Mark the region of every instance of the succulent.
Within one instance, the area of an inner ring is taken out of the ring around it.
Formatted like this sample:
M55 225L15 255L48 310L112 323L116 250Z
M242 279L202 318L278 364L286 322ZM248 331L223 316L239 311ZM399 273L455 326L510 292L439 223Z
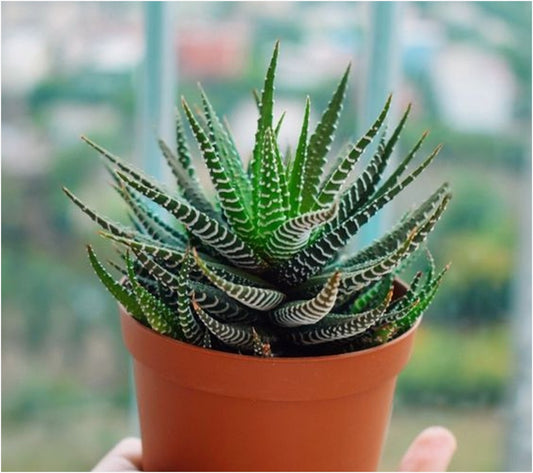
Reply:
M259 115L254 147L247 168L243 163L226 122L218 118L204 91L200 89L202 107L194 111L183 99L184 116L209 172L216 196L213 202L199 182L180 113L176 112L176 152L159 139L160 148L178 184L171 191L87 138L82 138L105 158L116 189L130 209L131 227L116 223L94 211L65 188L65 192L79 208L103 228L102 235L117 245L121 263L111 263L119 276L113 277L88 246L89 261L103 284L135 319L161 334L201 347L260 356L306 356L342 353L363 349L390 341L412 327L432 301L447 267L438 273L428 251L428 271L418 272L407 287L396 276L424 247L425 240L446 208L451 196L445 183L420 205L406 213L392 230L355 254L343 254L344 248L361 227L431 164L440 146L408 174L406 170L427 137L425 132L395 169L383 176L410 111L410 105L389 135L385 125L391 102L390 95L371 129L328 167L328 156L345 96L350 67L345 72L313 132L310 127L310 100L306 101L302 126L294 152L281 152L277 139L283 119L273 122L274 80L279 47L276 43L261 94L255 94ZM356 164L374 139L378 140L377 148L360 174L351 178Z

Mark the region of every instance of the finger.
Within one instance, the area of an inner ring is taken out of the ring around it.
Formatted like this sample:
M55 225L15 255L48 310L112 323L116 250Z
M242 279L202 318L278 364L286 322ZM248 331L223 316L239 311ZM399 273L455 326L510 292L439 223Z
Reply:
M426 429L415 438L403 458L400 465L399 471L404 472L441 472L446 471L456 449L456 440L453 434L447 429L443 427L435 426Z
M142 447L140 439L131 437L122 440L108 453L102 459L94 468L93 471L114 471L118 472L125 471L142 471Z

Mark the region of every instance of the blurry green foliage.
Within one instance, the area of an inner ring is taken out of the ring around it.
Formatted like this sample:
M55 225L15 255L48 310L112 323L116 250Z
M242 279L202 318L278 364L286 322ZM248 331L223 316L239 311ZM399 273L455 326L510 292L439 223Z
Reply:
M450 207L447 215L443 219L431 245L438 259L452 262L452 268L432 311L438 320L452 324L459 322L485 324L489 321L506 319L511 302L511 289L516 261L517 224L519 216L510 205L501 199L501 195L491 184L492 179L487 174L483 179L479 173L465 169L463 174L455 177L453 186L455 195L454 203Z
M444 145L439 157L440 162L452 163L461 168L466 165L476 164L481 167L494 167L507 174L523 172L527 168L529 157L527 151L529 147L527 134L465 132L452 129L435 118L431 118L430 109L425 108L421 111L421 116L414 120L411 127L407 127L404 133L404 144L414 143L419 138L419 130L429 129L430 133L430 139L437 140Z
M42 82L38 84L28 97L28 103L33 111L37 110L46 105L52 103L73 101L92 104L100 102L110 104L118 108L125 116L130 115L134 112L135 100L133 76L130 72L126 73L111 73L99 72L89 69L79 71L71 75L52 75Z
M399 403L408 404L448 405L475 404L490 404L502 401L506 393L506 387L510 377L510 368L509 330L503 325L488 325L477 329L437 328L427 325L428 319L420 328L416 336L414 352L412 358L398 379L397 398ZM432 316L427 314L426 319ZM449 348L453 343L453 349Z

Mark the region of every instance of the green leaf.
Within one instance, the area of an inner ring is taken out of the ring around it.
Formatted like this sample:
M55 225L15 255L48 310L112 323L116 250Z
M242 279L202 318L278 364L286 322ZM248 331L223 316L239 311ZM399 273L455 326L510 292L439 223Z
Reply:
M154 296L147 290L139 284L134 273L132 261L127 257L128 278L137 302L141 309L147 321L152 329L161 334L168 335L174 338L179 338L181 334L178 330L177 324L173 323L175 316L161 300Z
M344 99L346 87L350 69L349 65L322 116L313 134L310 138L307 150L307 158L305 162L302 196L302 202L300 208L300 212L307 212L313 208L318 191L323 171L326 165L328 152L334 136Z
M304 325L309 325L317 323L331 311L335 304L336 299L341 278L341 273L336 271L329 279L322 289L313 299L301 301L294 301L283 305L274 310L271 314L271 320L278 325L286 327L294 327Z
M259 205L260 195L260 180L262 163L264 151L263 146L266 130L273 128L274 85L275 73L279 49L279 40L275 45L272 57L267 72L260 100L260 110L255 138L255 143L250 164L251 181L252 183L253 216L257 216L257 210Z
M64 192L71 200L78 207L96 223L106 231L114 235L129 238L136 238L143 241L149 241L149 237L141 233L111 220L101 215L89 207L81 201L65 187L62 188Z
M183 166L179 159L173 153L165 142L159 138L158 143L164 157L177 181L179 188L183 194L184 198L199 210L205 213L213 218L220 219L220 217L206 197L200 188L195 175L191 176ZM189 152L183 150L183 146L180 138L178 142L178 149L182 153Z
M118 171L118 174L123 181L148 198L160 205L167 210L201 240L237 266L250 269L260 269L266 267L266 263L257 255L255 251L236 235L215 220L186 203L165 193L159 188L152 185L147 186Z
M343 193L340 201L339 212L336 219L327 226L324 231L328 231L334 228L351 215L359 208L367 204L369 199L373 195L385 169L392 155L392 153L411 110L410 105L406 110L400 121L389 140L385 141L385 132L380 141L377 151L363 172L351 186ZM411 159L424 141L425 135L420 139L408 156Z
M142 202L130 189L123 185L119 191L124 200L132 210L142 227L151 238L168 245L173 245L183 249L187 244L187 236L182 233L165 222Z
M291 205L290 212L291 217L299 215L303 197L302 195L304 184L305 175L304 171L307 159L307 145L309 124L310 108L310 100L307 96L304 115L302 126L294 159L290 169L289 180L288 186L291 199L290 200Z
M87 251L91 265L100 280L111 294L126 310L126 311L136 319L142 322L146 320L140 307L135 298L134 294L114 279L105 269L96 256L92 248L88 244Z
M274 129L274 135L276 138L280 136L279 135L286 113L285 110L281 115Z
M373 197L376 198L386 193L398 183L400 177L407 168L409 164L415 156L428 135L428 132L424 132L420 138L397 168L381 186ZM430 155L426 160L427 163L424 167L424 162L419 168L420 172L427 166L440 151L442 147L440 144Z
M436 294L444 276L449 269L450 265L449 263L439 274L424 287L420 293L420 302L415 306L403 317L397 321L397 325L403 330L409 329L424 312L429 306L433 300Z
M335 202L331 207L308 213L294 217L286 221L273 232L266 241L265 246L269 256L276 260L281 260L289 258L299 250L305 247L313 230L330 221L336 216L338 210L338 206Z
M194 316L191 310L191 306L190 291L188 283L188 277L192 261L190 253L185 256L185 257L177 277L177 295L178 317L179 323L184 336L185 340L196 345L201 345L204 339L204 330Z
M252 89L252 93L254 100L254 101L259 112L260 112L261 106L261 98L259 93L257 89Z
M259 184L259 203L257 209L257 222L258 238L261 240L268 237L268 235L285 221L286 215L280 182L279 169L281 165L280 156L276 153L273 135L271 130L267 129L264 135L263 154Z
M410 183L427 167L438 151L437 149L414 171L384 194L374 199L356 213L348 218L336 228L329 232L325 232L315 241L288 261L281 264L277 269L279 279L291 285L301 283L318 272L335 257L338 253L357 232L361 226L367 222L371 217ZM442 196L448 193L447 183L439 188L435 194Z
M223 168L227 170L230 181L234 184L240 200L245 208L248 214L251 210L250 202L251 198L251 184L248 176L244 170L241 158L229 130L229 126L224 127L211 104L204 90L199 85L201 94L204 112L209 130L209 140L214 146L222 162Z
M281 197L282 207L284 217L284 221L288 218L290 206L290 196L288 184L288 176L286 168L283 162L283 157L279 148L275 135L272 135L273 146L275 153L275 161L277 168L277 172L279 180L279 184Z
M285 295L277 290L233 283L219 276L214 272L210 270L204 262L195 254L196 265L198 265L210 282L223 291L229 296L250 308L261 311L267 311L276 307L285 299Z
M241 322L252 323L258 320L257 313L250 309L242 306L233 299L227 296L225 292L215 287L195 281L189 281L190 286L194 292L194 296L198 303L212 314L213 314L220 320L224 322Z
M255 345L254 338L253 328L249 326L237 324L231 324L220 322L203 310L193 297L192 301L193 307L198 317L210 332L218 339L229 346L252 351Z
M387 294L393 286L393 274L388 274L383 279L364 291L354 299L350 307L350 314L356 314L368 308L373 301L378 300L382 300L385 290Z
M288 331L286 337L293 343L297 345L316 345L352 337L365 331L378 322L383 315L392 297L392 291L390 291L383 303L377 307L361 313L347 316L330 314L328 320L323 320L314 325L296 328Z
M253 342L253 351L256 356L265 357L273 357L273 355L270 344L269 342L262 339L259 335L254 328L252 328Z
M390 232L367 247L353 257L345 261L344 266L349 267L357 266L366 262L380 257L392 251L396 251L401 246L408 236L414 229L418 229L408 249L408 254L412 254L426 238L437 222L440 218L447 206L451 198L450 194L446 192L447 187L441 187L441 192L436 192L423 204L413 212Z
M254 228L245 206L231 180L231 176L227 169L225 169L214 144L210 141L192 113L186 102L182 101L186 116L198 143L201 149L214 186L216 190L221 207L230 225L237 235L245 239L253 238Z
M350 152L339 161L322 187L315 202L311 207L312 209L321 208L331 204L337 197L341 188L345 183L348 177L354 168L355 165L366 148L372 141L381 127L386 117L390 107L392 97L390 94L384 106L384 107L375 122L362 138L359 139Z

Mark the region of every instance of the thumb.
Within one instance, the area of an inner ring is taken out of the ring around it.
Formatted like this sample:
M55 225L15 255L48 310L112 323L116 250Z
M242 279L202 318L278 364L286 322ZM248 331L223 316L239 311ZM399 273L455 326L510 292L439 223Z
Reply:
M441 472L446 471L456 449L456 440L453 434L447 429L443 427L435 426L426 429L416 437L408 449L400 464L399 471L404 472Z

